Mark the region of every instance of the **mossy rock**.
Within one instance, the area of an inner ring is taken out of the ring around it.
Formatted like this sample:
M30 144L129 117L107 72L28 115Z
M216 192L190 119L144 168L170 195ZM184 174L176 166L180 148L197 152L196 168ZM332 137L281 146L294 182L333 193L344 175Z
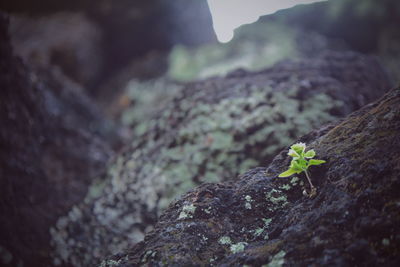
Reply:
M161 210L175 198L200 183L230 180L250 168L267 164L278 151L312 129L344 116L378 97L389 87L385 75L377 62L372 58L349 52L345 53L330 53L315 59L283 62L263 71L253 73L242 71L231 73L227 77L215 78L189 84L177 92L176 97L155 116L145 124L143 133L133 140L131 145L110 165L108 175L102 184L94 186L84 202L76 207L51 229L55 251L55 262L84 266L95 262L103 256L124 249L130 244L141 241L145 233L151 229ZM284 201L280 196L270 195L279 203Z
M363 108L345 119L313 131L299 139L315 150L319 158L328 161L323 165L311 168L312 179L317 188L317 195L313 198L303 195L302 190L308 185L303 175L293 178L278 178L278 174L287 168L290 161L287 149L281 151L267 168L256 168L247 172L233 183L203 184L172 203L160 218L153 231L146 235L145 240L110 258L120 266L326 266L397 266L400 261L400 215L398 211L400 183L399 179L400 139L400 87L391 91L378 101ZM183 218L178 215L189 205L194 211L192 216ZM246 205L251 200L251 208Z

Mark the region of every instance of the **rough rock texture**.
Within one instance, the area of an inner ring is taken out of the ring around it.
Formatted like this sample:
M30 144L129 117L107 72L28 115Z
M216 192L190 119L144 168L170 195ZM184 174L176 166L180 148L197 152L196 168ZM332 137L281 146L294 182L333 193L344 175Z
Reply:
M105 164L112 153L106 142L95 133L107 125L99 111L89 99L82 94L80 87L62 76L57 70L40 73L41 78L25 66L20 59L13 56L6 28L7 21L4 15L0 13L0 174L0 265L21 266L49 266L50 235L49 227L75 203L80 202L85 195L88 185L94 177L98 177L103 171ZM64 84L59 83L63 78Z
M277 178L278 174L286 169L289 163L287 150L282 151L267 168L258 168L250 170L233 183L213 184L203 184L170 205L161 217L154 230L146 236L145 240L123 253L102 262L101 266L204 266L208 265L227 266L240 266L244 264L255 266L398 266L400 262L400 200L399 196L400 184L399 176L400 166L400 88L391 91L380 100L354 113L344 120L316 130L299 139L317 151L318 158L326 159L327 163L312 169L312 178L318 189L317 197L311 199L301 194L305 179L302 175L290 178Z
M60 218L51 231L55 250L55 263L65 262L76 266L92 264L105 255L122 250L130 244L140 241L155 222L160 210L168 205L173 198L202 182L227 180L252 167L265 165L279 151L300 136L325 123L348 114L380 96L389 85L379 65L374 59L351 53L330 53L316 59L284 62L266 70L256 73L237 71L224 78L216 78L186 85L169 104L160 110L159 116L141 125L142 133L110 166L106 182L93 185L84 203L73 208L67 216Z

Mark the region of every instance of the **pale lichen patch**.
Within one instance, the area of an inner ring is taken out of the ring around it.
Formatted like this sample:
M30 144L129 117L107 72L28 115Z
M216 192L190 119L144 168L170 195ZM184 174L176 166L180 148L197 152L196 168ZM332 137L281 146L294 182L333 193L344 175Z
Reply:
M194 212L195 214L196 207L192 204L188 205L183 206L182 210L179 215L178 219L182 219L193 218Z
M266 198L266 200L271 202L273 205L274 206L269 209L272 210L272 211L285 206L288 204L287 200L287 196L280 190L275 189L271 189L270 191L265 194Z
M296 186L298 184L299 180L300 179L296 176L294 177L290 180L290 183L294 186Z
M262 219L264 223L263 227L260 227L256 229L253 231L253 235L256 237L260 236L266 231L267 231L269 226L272 221L273 220L268 218L264 218ZM267 234L265 234L264 237L265 240L269 239L269 235Z
M229 236L224 236L220 238L218 242L219 243L223 245L232 244L232 242Z
M208 207L204 209L204 212L208 214L210 214L212 209L211 207Z
M245 208L248 209L252 209L252 207L251 202L252 202L254 201L250 195L246 195L245 198Z
M125 260L127 260L127 255L126 257L118 260L118 261L110 259L108 260L104 260L100 263L99 267L111 267L118 266Z
M385 246L389 246L390 244L390 240L388 238L384 238L382 241L382 245Z
M243 242L238 242L240 243L232 244L230 247L230 251L233 253L238 253L243 251L248 244L249 243Z

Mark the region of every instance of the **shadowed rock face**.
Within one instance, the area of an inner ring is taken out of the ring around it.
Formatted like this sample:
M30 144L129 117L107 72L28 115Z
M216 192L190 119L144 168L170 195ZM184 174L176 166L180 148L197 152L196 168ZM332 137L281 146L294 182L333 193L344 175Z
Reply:
M82 92L81 88L56 70L40 71L40 76L26 67L21 60L13 56L7 32L7 21L4 15L0 13L0 180L0 265L17 266L22 263L26 266L49 266L50 234L48 228L55 223L56 219L70 209L73 204L82 200L93 177L99 176L112 152L107 143L95 133L107 125L98 109Z
M110 95L111 87L104 88L104 84L109 84L114 80L120 78L121 71L128 71L131 77L148 78L149 73L155 76L166 71L166 64L154 64L150 67L143 63L145 56L155 52L160 53L157 57L159 62L166 62L165 55L174 45L179 44L193 46L216 41L216 37L213 29L211 15L206 0L176 0L172 2L168 0L122 0L110 1L106 0L60 1L56 2L44 0L39 6L27 0L17 0L0 3L0 9L10 11L17 18L13 21L12 34L19 54L36 65L47 64L47 67L59 66L69 77L80 83L94 96Z
M139 243L129 250L103 262L103 266L174 266L203 265L236 266L244 264L259 266L266 263L270 266L309 266L313 264L320 266L397 266L400 262L400 226L399 199L400 182L399 178L400 164L400 87L391 91L378 101L363 108L345 119L321 128L301 137L299 141L305 142L317 152L318 158L324 159L328 163L311 169L312 179L318 189L317 197L311 199L302 195L303 188L309 186L302 174L288 178L277 178L278 174L286 169L290 160L286 154L287 150L281 151L267 168L258 168L250 170L233 183L203 184L170 205L160 218L153 231L146 235L144 242Z
M16 54L32 67L49 69L57 67L61 69L63 73L73 80L89 88L98 77L103 65L103 50L101 45L102 39L102 29L95 23L86 17L84 13L65 13L58 13L43 17L15 16L11 17L10 26L10 32L13 48Z
M159 111L159 115L140 126L143 132L133 142L110 166L106 182L92 186L84 203L76 206L51 229L55 254L55 263L63 262L74 266L93 264L102 256L120 251L141 240L155 222L160 211L169 204L172 199L203 182L230 180L249 168L265 165L283 148L312 129L350 113L383 94L384 89L389 87L384 74L374 59L351 53L330 53L315 59L284 62L264 71L253 73L238 71L223 78L215 78L188 85L177 92L177 96Z

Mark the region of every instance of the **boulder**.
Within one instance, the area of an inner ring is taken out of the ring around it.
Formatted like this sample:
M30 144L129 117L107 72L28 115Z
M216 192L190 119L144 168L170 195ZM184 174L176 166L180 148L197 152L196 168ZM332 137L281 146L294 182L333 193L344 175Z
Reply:
M228 75L189 84L177 91L176 97L160 108L157 116L136 126L138 135L110 166L104 182L92 186L84 202L76 206L65 216L60 218L51 230L55 250L53 262L82 266L95 263L105 255L118 252L143 239L145 233L151 230L161 211L176 197L200 183L230 180L250 168L267 164L283 148L312 129L344 116L377 98L389 87L385 74L375 59L350 52L332 52L313 59L294 60L283 62L263 71L253 73L239 70Z
M7 18L0 13L0 138L0 262L1 266L49 266L50 244L49 226L55 223L57 218L69 210L73 204L81 202L93 178L100 176L107 161L113 153L101 130L108 128L109 124L93 102L83 94L81 87L64 76L57 70L41 70L33 71L23 64L22 60L13 55L7 31Z
M400 88L392 90L379 100L353 113L346 118L313 131L298 140L316 151L318 157L327 161L324 165L311 167L311 178L317 189L317 195L313 198L303 195L302 190L309 185L303 173L289 178L277 178L278 174L286 170L290 161L286 149L280 152L269 166L252 169L233 182L221 183L206 183L192 190L170 205L160 218L153 231L146 235L145 239L128 250L103 261L100 266L312 266L398 266L400 262L400 227L399 198L400 182L399 178L400 140Z

